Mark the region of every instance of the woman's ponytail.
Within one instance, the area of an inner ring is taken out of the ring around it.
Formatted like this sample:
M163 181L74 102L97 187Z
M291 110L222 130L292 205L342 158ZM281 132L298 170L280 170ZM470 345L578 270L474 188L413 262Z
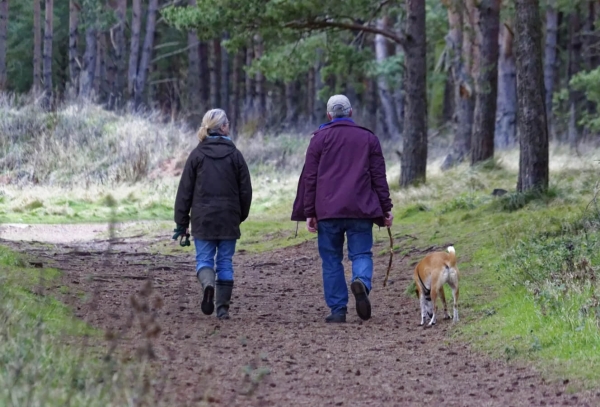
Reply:
M220 128L228 122L228 120L225 111L221 109L214 109L207 111L203 118L200 129L198 131L197 136L201 143L208 138L209 134L216 132L218 132Z

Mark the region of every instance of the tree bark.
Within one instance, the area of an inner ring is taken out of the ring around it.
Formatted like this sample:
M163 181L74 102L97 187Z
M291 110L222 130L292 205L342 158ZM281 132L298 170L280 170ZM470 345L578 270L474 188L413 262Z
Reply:
M187 94L190 95L188 99L190 103L189 110L201 115L204 109L202 105L202 94L200 72L200 54L199 39L196 30L190 30L187 35L188 43L188 53ZM189 0L189 6L196 6L196 0Z
M129 69L128 70L128 91L129 97L133 97L134 95L138 71L140 35L142 19L142 5L141 0L133 0L132 7L131 39L130 44Z
M578 6L570 15L569 22L569 49L568 72L568 78L569 82L575 75L581 71L582 48L581 31L581 20ZM579 116L580 103L583 98L582 92L574 89L569 84L569 115L568 136L569 144L572 149L576 150L578 146L580 137L580 129L578 124Z
M209 48L207 43L201 41L199 45L200 61L200 88L202 96L202 106L205 111L210 103L210 76L208 63L209 57Z
M81 75L80 91L79 95L83 98L90 98L94 89L94 81L96 72L98 51L97 53L98 45L98 38L95 24L90 24L87 29L85 37L86 43L85 53L84 56L83 71Z
M254 78L246 70L245 75L245 100L243 112L244 122L246 122L252 113L254 109L255 93L255 89ZM254 58L254 48L252 43L246 48L246 68L250 67Z
M229 115L230 121L231 133L235 134L238 128L241 95L240 91L242 87L241 78L241 71L243 64L243 55L241 51L235 53L233 62L231 86L230 107Z
M317 50L318 59L315 65L314 72L314 84L313 93L308 96L314 99L312 116L315 123L321 123L327 120L326 111L326 102L322 100L319 96L320 93L324 87L324 83L322 73L321 75L321 70L324 66L323 60L325 60L323 48Z
M127 10L127 0L118 0L116 13L118 24L115 28L114 33L114 76L111 83L111 107L117 106L118 107L122 105L127 76L125 59L126 51L126 44L125 33Z
M406 58L406 102L405 119L406 127L403 139L403 148L401 166L400 186L405 187L426 181L427 141L427 91L426 34L426 15L425 2L421 0L406 0L406 42L405 46Z
M229 54L221 42L220 46L221 52L220 56L221 58L221 78L220 82L221 88L220 90L221 94L221 105L224 110L229 111L229 103L230 73L230 61ZM223 40L227 40L229 38L228 34L224 34Z
M210 42L208 61L209 72L210 78L210 104L209 108L212 109L219 108L220 104L220 89L219 85L220 67L220 45L216 39Z
M556 0L547 0L546 19L545 51L544 56L544 74L545 96L545 103L548 126L550 135L554 135L553 120L553 98L557 64L558 19L558 13L556 7Z
M48 109L51 105L53 93L52 70L53 20L54 15L53 10L53 0L45 0L45 22L44 37L43 60L43 74L44 80L45 98L44 103Z
M515 4L516 50L518 109L517 123L520 137L520 153L519 174L517 190L522 192L534 189L544 190L548 189L549 171L548 131L546 120L545 94L543 80L542 43L542 30L538 0L516 0Z
M35 94L39 94L42 89L42 37L41 14L41 0L33 0L34 6L34 40L33 63L33 90Z
M471 165L490 159L494 154L494 136L497 99L498 62L499 46L500 0L482 0L479 4L479 29L481 33L480 60L476 86L476 99L471 147Z
M142 53L135 84L134 97L135 107L138 108L142 103L150 62L152 58L154 43L154 38L156 26L156 16L158 9L158 0L150 0L148 7L146 26L146 30Z
M585 35L586 40L585 63L585 70L590 71L596 69L600 64L600 43L597 32L596 22L600 17L598 14L597 1L591 0L588 3L588 12L586 22ZM588 100L586 106L588 115L593 116L597 115L597 105L592 101Z
M104 78L104 74L103 70L105 66L104 55L104 50L103 35L100 31L97 34L97 39L96 56L95 60L96 64L94 73L94 83L93 88L97 99L100 103L103 101L102 88Z
M501 30L501 38L500 53L498 69L498 86L497 117L495 133L496 135L496 146L503 148L511 146L516 142L516 109L517 105L516 82L516 68L513 47L514 35L508 24L504 24Z
M455 113L454 82L453 76L450 70L447 74L444 87L443 107L442 112L442 120L443 126L453 122L453 118Z
M267 120L266 115L266 93L265 78L263 73L259 71L256 74L255 82L256 80L256 115L259 120L261 129L265 125ZM263 42L261 37L257 36L254 43L255 45L255 59L260 59L263 55Z
M398 122L400 134L401 139L404 131L405 102L405 92L406 72L403 72L400 79L398 84L395 88L393 94L395 104L396 108L396 115L398 119ZM396 55L403 54L403 50L401 44L395 44L395 51Z
M400 132L397 109L389 83L387 79L384 75L380 74L377 78L377 90L381 105L384 121L386 138L396 140L400 140ZM375 52L377 63L383 63L389 57L388 52L387 39L381 35L375 35ZM377 27L381 29L387 29L389 22L387 16L377 21Z
M6 60L7 42L7 27L9 11L9 4L8 0L0 0L0 91L6 90L7 80Z
M297 81L292 80L285 83L285 128L290 129L297 125L297 110L298 106L297 101L298 100L297 93Z
M455 135L452 150L442 165L442 169L450 168L464 160L470 150L474 116L475 96L472 74L473 68L474 40L472 18L471 12L465 6L462 0L444 0L448 13L448 17L450 30L446 38L447 47L451 53L453 82L455 87Z
M68 52L69 66L69 76L70 86L76 97L78 95L80 68L78 59L79 57L78 48L79 38L79 15L80 13L79 6L75 0L71 0L69 10L69 48Z
M306 98L305 96L306 104L306 114L307 120L311 125L315 120L314 116L315 108L315 101L314 97L315 93L315 67L310 67L307 75L306 92Z

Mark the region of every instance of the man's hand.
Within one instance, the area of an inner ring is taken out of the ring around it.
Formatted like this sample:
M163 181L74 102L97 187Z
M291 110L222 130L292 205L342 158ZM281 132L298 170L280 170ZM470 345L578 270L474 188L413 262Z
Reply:
M317 231L317 219L315 218L307 218L306 229L311 233L316 233Z
M394 218L392 212L390 211L391 212L386 212L384 215L384 226L388 227L388 228L392 227Z

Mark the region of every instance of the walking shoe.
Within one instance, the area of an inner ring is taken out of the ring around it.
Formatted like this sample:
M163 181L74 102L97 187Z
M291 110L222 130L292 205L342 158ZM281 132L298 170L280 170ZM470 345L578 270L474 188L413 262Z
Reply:
M361 281L357 279L352 282L350 287L353 294L355 298L357 315L363 320L368 320L371 316L371 305L369 300L367 291L365 285Z
M325 322L328 323L345 323L346 321L346 314L344 313L339 313L335 314L330 314L330 315L326 317Z

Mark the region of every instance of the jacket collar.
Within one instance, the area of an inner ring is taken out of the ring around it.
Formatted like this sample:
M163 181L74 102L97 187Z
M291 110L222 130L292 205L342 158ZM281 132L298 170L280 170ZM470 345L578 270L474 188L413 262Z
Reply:
M329 122L323 124L319 126L319 130L323 128L338 122L343 121L349 122L354 124L354 121L350 118L337 118L335 119L334 119Z

